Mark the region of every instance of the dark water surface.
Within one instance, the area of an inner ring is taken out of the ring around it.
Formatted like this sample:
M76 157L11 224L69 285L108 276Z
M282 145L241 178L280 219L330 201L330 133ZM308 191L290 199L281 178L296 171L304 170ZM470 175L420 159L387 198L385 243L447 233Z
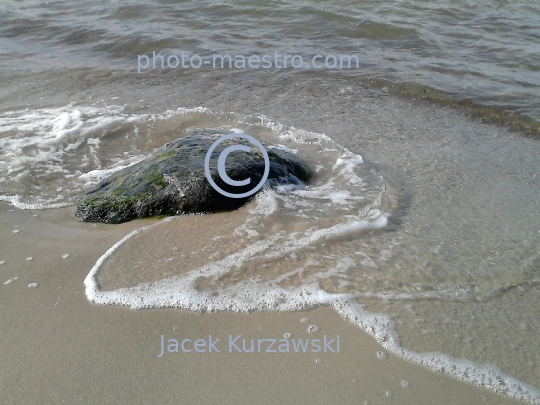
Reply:
M313 1L286 2L282 1L199 1L130 1L122 2L98 1L87 2L67 1L8 1L0 4L0 78L5 80L38 71L43 77L55 71L76 67L90 67L129 72L136 70L137 55L159 52L164 55L186 53L190 55L234 54L298 54L308 59L317 54L358 55L360 69L309 71L324 78L342 75L408 86L419 86L445 92L457 99L467 99L486 106L495 106L540 120L540 43L540 3L528 1L392 1L383 3L376 1L343 1L335 2ZM273 69L275 73L287 77L299 73L296 69ZM211 75L210 68L202 66L201 71Z

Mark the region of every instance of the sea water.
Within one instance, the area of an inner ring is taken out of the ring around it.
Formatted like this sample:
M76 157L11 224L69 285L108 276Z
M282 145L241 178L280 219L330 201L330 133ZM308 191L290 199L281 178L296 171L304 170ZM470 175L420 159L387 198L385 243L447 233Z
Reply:
M1 33L0 198L19 209L43 209L73 205L86 190L110 174L150 156L155 149L199 127L252 134L267 147L289 150L316 172L309 185L266 187L242 208L234 212L168 218L152 226L143 226L115 244L90 270L85 282L88 300L104 304L125 305L132 308L176 307L199 311L291 311L323 305L333 305L341 315L369 332L388 350L433 369L532 403L539 403L540 359L538 343L540 247L539 187L540 147L537 141L471 120L459 111L415 103L392 93L397 87L444 93L447 98L539 120L538 7L528 2L447 2L337 3L303 2L296 5L280 2L206 2L174 4L136 1L129 4L60 2L3 4ZM358 70L153 69L137 74L137 55L155 52L181 54L242 53L357 54L361 62Z

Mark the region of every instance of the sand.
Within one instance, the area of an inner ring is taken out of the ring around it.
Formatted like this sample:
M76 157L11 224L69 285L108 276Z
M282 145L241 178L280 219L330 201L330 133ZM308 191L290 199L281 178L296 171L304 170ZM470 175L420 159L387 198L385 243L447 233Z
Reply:
M74 207L39 211L20 211L2 203L0 207L0 259L1 293L0 297L2 364L0 371L0 403L7 404L169 404L284 404L291 403L332 404L396 403L403 404L509 404L517 402L464 382L431 371L390 354L381 359L376 352L385 352L371 336L351 323L342 319L332 307L293 313L192 313L177 309L131 310L123 307L101 306L89 303L84 295L83 280L94 263L109 247L133 229L156 221L142 220L120 225L97 225L79 222L72 217ZM340 353L228 353L226 341L229 335L251 338L282 338L285 333L292 333L293 339L340 337ZM210 335L221 340L221 353L167 353L160 359L161 335L168 339L205 339ZM308 325L316 325L321 331L309 334ZM9 285L2 284L13 277L20 277ZM29 283L38 283L38 288L28 288ZM402 381L406 381L411 385L405 388ZM310 322L300 322L307 317Z

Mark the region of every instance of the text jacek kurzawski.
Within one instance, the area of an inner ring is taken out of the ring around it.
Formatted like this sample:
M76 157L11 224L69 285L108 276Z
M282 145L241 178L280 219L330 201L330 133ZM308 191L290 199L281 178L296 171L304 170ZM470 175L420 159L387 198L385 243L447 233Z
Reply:
M160 351L157 357L162 357L167 353L218 353L222 352L237 353L308 353L331 352L338 353L340 350L340 338L337 334L335 338L328 337L324 335L320 338L308 338L304 339L286 338L277 339L273 338L246 338L241 335L229 335L227 339L213 338L211 334L206 338L177 340L173 338L168 339L163 335L160 336Z

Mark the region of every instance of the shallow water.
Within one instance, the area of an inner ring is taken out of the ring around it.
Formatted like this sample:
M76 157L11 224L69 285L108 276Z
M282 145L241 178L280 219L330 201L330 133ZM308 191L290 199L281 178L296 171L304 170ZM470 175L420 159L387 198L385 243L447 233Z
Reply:
M151 1L137 0L127 4L105 1L97 1L83 4L71 1L23 2L6 1L0 7L0 41L3 56L0 66L3 75L9 77L23 77L31 72L46 72L67 67L95 67L136 72L137 55L160 52L164 55L179 54L183 51L191 55L231 54L298 54L308 59L317 54L354 54L359 56L359 69L309 72L324 77L340 75L384 80L391 83L420 86L447 92L457 98L473 100L486 106L498 106L538 119L540 75L537 68L539 64L540 9L537 3L525 1L419 1L411 2L341 1L336 3L303 1L294 5L282 1L188 2ZM297 69L274 69L274 73L286 76L295 75ZM194 75L199 69L183 69ZM200 69L208 74L212 69Z
M323 125L333 137L284 125L257 114L213 113L207 109L173 110L159 114L113 112L102 115L105 125L92 135L101 141L88 142L84 129L75 131L78 150L88 153L92 144L99 152L88 176L81 172L77 158L66 159L69 142L54 139L54 124L45 127L45 136L39 137L24 128L7 130L2 142L51 139L59 145L52 151L62 157L53 161L63 175L38 177L31 172L42 160L21 157L27 150L14 148L3 156L7 165L17 165L19 181L14 181L13 195L4 194L15 205L69 203L104 175L151 152L156 147L197 127L243 130L259 137L268 147L281 145L294 151L319 172L308 188L266 190L239 211L205 216L176 217L129 235L98 262L86 280L88 299L105 304L120 304L135 307L175 306L196 310L292 310L332 304L345 316L369 331L388 349L427 366L533 403L537 391L511 379L510 375L534 385L538 379L537 365L523 365L522 357L538 350L534 335L501 323L505 343L520 339L522 356L508 355L489 328L465 320L460 332L468 339L469 351L457 350L451 333L431 333L448 315L423 316L430 343L417 330L419 318L409 319L402 312L414 301L421 308L426 297L441 304L457 301L465 313L479 311L479 303L495 299L513 286L534 287L538 281L539 224L536 209L539 199L537 180L539 143L493 127L472 122L448 110L420 106L360 89L333 100L332 111L312 98L298 96L316 90L316 83L300 83L295 94L282 93L278 104L264 96L265 87L235 101L241 111L253 100L258 100L279 117L293 113L299 125ZM535 314L534 303L519 299L507 308L508 315L520 311ZM109 130L107 124L110 114L122 114L120 130ZM25 179L36 182L32 195L18 189ZM495 364L502 370L461 362L460 358ZM394 306L373 305L373 296L389 300ZM297 107L301 99L310 109L303 117ZM437 354L419 355L429 349L452 355L454 359ZM230 94L220 86L216 105ZM73 117L82 106L62 107ZM198 95L195 82L192 96L208 96L207 91ZM372 309L365 312L353 300ZM55 120L63 123L64 111ZM73 193L62 193L70 184ZM537 330L533 321L525 327ZM400 331L407 338L400 344ZM37 109L30 115L45 114Z
M257 134L259 138L282 143L320 171L313 184L303 189L265 190L246 206L233 213L173 218L130 235L106 254L86 279L88 298L99 303L120 304L135 308L174 306L200 311L298 310L319 305L345 306L343 313L377 335L381 342L405 357L476 383L494 386L500 392L519 396L507 373L534 385L538 378L534 360L523 365L523 358L537 346L532 340L537 326L533 321L516 331L508 324L490 337L493 322L476 318L470 322L461 314L447 322L448 314L431 311L433 300L445 308L458 306L464 314L482 310L516 287L534 292L538 281L538 247L540 243L540 225L536 212L539 197L536 172L524 170L538 163L536 144L507 138L468 139L468 134L448 132L445 141L431 150L429 137L424 138L422 151L411 155L399 144L381 150L387 156L402 151L401 163L406 165L407 178L381 163L363 160L322 135L289 128L263 118L259 124L253 117L244 131ZM346 304L355 296L361 305L367 303L372 311L393 314L395 322L369 323L367 314ZM496 364L503 369L479 368L436 354L424 358L416 355L434 348L460 358ZM468 345L456 345L454 333L435 332L436 326L461 319L460 330ZM521 356L507 356L497 336L500 332L511 341L523 341ZM534 304L526 299L510 301L507 314L527 306L529 316L535 313ZM338 160L346 157L356 164L344 171L327 153L336 147L340 151ZM406 317L412 304L431 315ZM373 296L390 300L391 304L372 304ZM402 346L396 331L402 331L407 338ZM231 125L240 125L246 119L239 117Z
M433 161L434 155L415 163L414 175L407 185L414 188L414 197L400 188L396 173L375 162L364 162L360 155L352 153L323 135L285 128L278 123L262 121L258 124L244 125L243 130L258 137L269 147L280 145L292 150L317 173L308 188L281 187L276 190L267 190L238 212L218 215L223 218L223 225L217 225L214 216L185 217L151 231L152 237L142 233L129 242L142 239L137 248L127 247L127 252L151 250L139 258L122 258L123 269L114 260L110 265L124 273L126 278L113 282L113 286L134 286L142 282L158 281L162 274L174 275L176 268L183 273L223 259L233 253L244 251L249 259L230 274L221 274L214 290L254 279L286 287L304 285L316 279L328 293L349 293L384 296L483 297L508 286L536 280L540 220L535 214L538 195L535 173L521 173L519 182L510 170L514 163L506 162L502 176L493 175L493 162L479 160L480 150L463 151L463 145L448 147L445 160ZM134 264L130 260L153 264L135 274L128 271ZM209 122L213 114L200 112L201 120ZM149 238L157 242L146 250L143 241ZM194 121L194 115L184 116L169 119ZM239 117L231 124L238 126L247 119ZM371 232L372 228L389 228L384 232ZM256 252L247 253L250 247L261 245ZM221 128L225 134L233 127ZM104 279L99 282L107 289ZM158 235L165 231L162 241ZM430 153L425 146L423 153Z
M331 304L344 316L370 332L384 346L402 356L435 369L533 403L540 403L538 391L525 384L540 388L537 293L540 270L540 188L540 143L502 128L473 121L460 112L399 98L365 85L371 80L431 87L490 106L500 106L538 119L538 8L530 3L461 3L328 4L305 2L296 7L283 2L190 3L170 4L137 2L125 7L112 3L24 2L1 6L2 104L0 115L0 198L19 208L43 208L74 204L86 189L111 173L150 155L155 149L195 128L239 129L258 137L266 146L287 147L318 171L310 186L264 191L237 212L176 217L130 235L98 262L85 282L91 301L135 307L175 306L197 310L292 310ZM136 54L162 49L172 52L231 52L349 53L358 52L362 62L360 71L155 70L136 75Z

